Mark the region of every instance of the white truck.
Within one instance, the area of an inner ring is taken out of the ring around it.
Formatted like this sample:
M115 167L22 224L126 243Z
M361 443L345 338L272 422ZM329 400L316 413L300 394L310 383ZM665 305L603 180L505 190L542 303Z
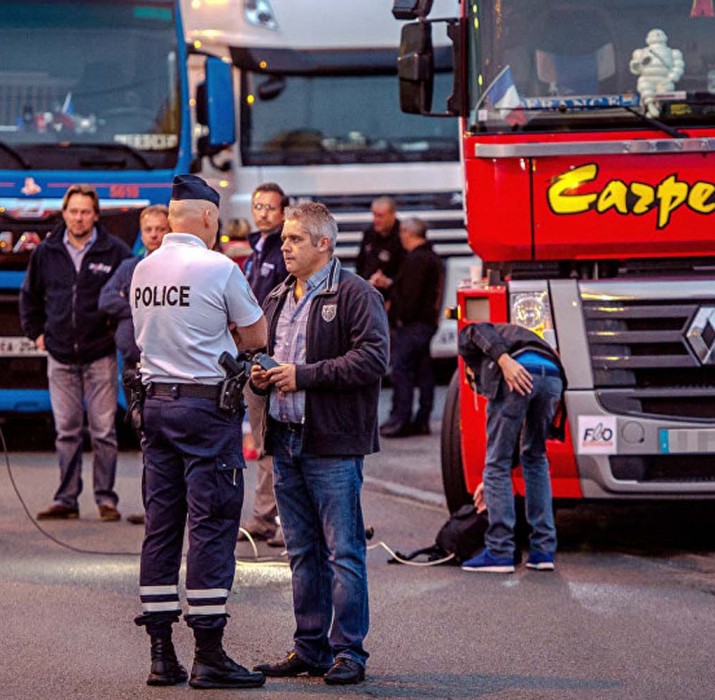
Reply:
M400 217L418 216L428 221L430 238L447 265L444 306L454 306L457 283L469 276L469 267L476 262L465 236L458 129L452 119L428 119L400 112L396 70L400 28L392 16L390 3L385 0L234 0L219 3L208 0L185 0L187 38L213 53L229 56L237 71L237 112L239 135L230 173L223 175L233 192L223 217L251 220L250 199L254 186L267 181L278 182L293 200L318 200L328 205L340 225L337 253L349 265L358 252L362 232L371 222L370 205L374 196L389 195L397 200ZM435 101L448 98L452 88L450 43L446 35L435 35L436 82ZM456 321L444 320L432 344L433 357L456 356ZM437 0L434 9L452 17L459 7L456 0Z

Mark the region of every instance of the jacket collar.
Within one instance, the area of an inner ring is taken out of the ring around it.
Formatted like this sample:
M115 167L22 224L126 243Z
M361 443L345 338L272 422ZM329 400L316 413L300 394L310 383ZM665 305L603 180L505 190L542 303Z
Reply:
M53 247L64 248L64 237L66 229L64 221L52 230L44 240L43 243ZM95 225L97 236L91 250L98 250L103 249L107 242L110 235L107 229L98 222Z
M338 258L332 258L328 264L330 267L325 288L319 294L319 296L335 294L338 290L341 268L341 264ZM283 298L292 288L295 280L295 275L289 275L285 280L268 295L268 298L275 299Z

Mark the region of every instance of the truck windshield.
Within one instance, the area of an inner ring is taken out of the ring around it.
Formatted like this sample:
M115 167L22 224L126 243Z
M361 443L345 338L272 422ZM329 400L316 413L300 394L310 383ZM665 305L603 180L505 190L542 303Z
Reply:
M459 159L458 132L454 121L446 119L428 119L402 113L399 106L398 83L394 71L397 59L393 55L390 65L392 72L368 73L344 75L310 75L262 74L242 70L241 144L242 160L245 165L286 165L407 162L412 161L455 161ZM443 104L451 89L451 74L439 73L435 88L434 104Z
M715 113L715 13L712 0L545 0L495 0L484 3L468 3L468 81L470 97L469 129L473 132L539 131L644 128L640 113L677 127L712 126Z
M62 0L0 0L3 36L0 46L0 169L48 169L165 168L175 164L178 152L180 112L176 22L172 2L161 0L118 2L111 0L68 1Z

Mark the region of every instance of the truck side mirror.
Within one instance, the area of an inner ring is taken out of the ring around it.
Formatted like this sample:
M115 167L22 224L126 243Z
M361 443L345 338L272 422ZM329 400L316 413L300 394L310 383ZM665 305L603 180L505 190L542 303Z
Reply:
M399 81L400 105L403 112L414 114L429 114L431 110L435 74L431 27L429 23L421 21L407 24L402 28L397 70Z
M401 20L416 19L420 17L426 17L430 14L434 0L393 0L392 14L396 19Z
M231 65L216 57L207 57L205 65L205 80L196 88L196 118L199 123L208 127L208 134L200 138L197 144L200 156L212 156L235 143L235 125L234 96Z

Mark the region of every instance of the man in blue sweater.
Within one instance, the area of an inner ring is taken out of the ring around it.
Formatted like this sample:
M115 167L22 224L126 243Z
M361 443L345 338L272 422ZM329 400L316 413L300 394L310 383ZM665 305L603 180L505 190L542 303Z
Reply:
M134 270L142 257L133 257L123 261L101 291L99 299L99 309L117 321L115 340L122 357L125 371L135 369L140 360L140 351L135 341L129 296L129 291ZM151 205L142 211L140 217L141 237L147 256L159 248L165 234L170 231L168 220L168 208L164 205Z
M124 260L102 290L99 299L99 308L116 321L115 341L122 356L124 373L133 372L139 363L140 351L136 343L129 296L132 277L137 264L145 257L159 248L166 233L170 231L168 220L168 208L164 205L152 205L141 211L140 218L141 239L145 249L145 255L141 257L134 257ZM145 519L144 513L133 513L126 517L131 524L144 525Z

